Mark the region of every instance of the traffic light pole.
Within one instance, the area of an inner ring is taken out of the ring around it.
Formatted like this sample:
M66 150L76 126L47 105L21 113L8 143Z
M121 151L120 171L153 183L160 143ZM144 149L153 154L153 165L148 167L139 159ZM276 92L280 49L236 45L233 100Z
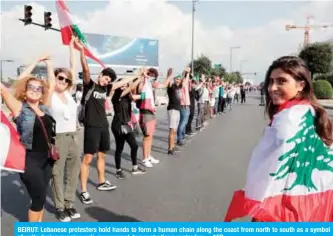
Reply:
M30 24L38 26L45 28L45 25L36 23L35 22L31 22ZM60 32L60 30L55 28L50 27L52 28L47 28L47 30L51 30L55 31ZM21 21L25 23L25 20L23 19L18 19Z

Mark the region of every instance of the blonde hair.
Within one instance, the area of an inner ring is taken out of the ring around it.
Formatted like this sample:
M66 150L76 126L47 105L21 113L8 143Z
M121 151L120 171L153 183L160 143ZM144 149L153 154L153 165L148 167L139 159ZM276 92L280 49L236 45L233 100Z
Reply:
M55 77L57 77L59 73L65 73L67 77L67 78L71 80L71 83L69 83L66 89L67 90L71 90L73 87L74 86L73 81L73 76L71 70L70 70L66 68L56 68L54 71Z
M22 79L15 82L14 87L14 94L15 98L22 102L26 100L26 96L27 88L28 83L32 81L36 81L40 83L43 88L43 94L40 101L42 103L45 101L49 91L49 85L47 81L40 79L32 75L28 75Z

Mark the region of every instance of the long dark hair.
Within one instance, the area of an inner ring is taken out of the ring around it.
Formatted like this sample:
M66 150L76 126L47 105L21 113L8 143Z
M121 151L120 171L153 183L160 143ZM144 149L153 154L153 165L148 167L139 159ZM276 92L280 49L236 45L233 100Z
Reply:
M315 119L315 123L316 131L325 144L329 146L333 143L332 132L332 124L325 109L319 104L314 94L313 89L312 82L309 70L303 60L297 57L289 56L284 56L274 61L267 71L265 80L264 85L264 89L266 100L266 107L265 111L268 115L271 120L278 110L278 106L273 104L270 96L268 92L268 88L270 84L270 78L272 71L276 69L280 69L292 76L295 80L299 82L303 81L305 85L303 91L299 94L299 98L304 99L310 102L314 109L316 114Z

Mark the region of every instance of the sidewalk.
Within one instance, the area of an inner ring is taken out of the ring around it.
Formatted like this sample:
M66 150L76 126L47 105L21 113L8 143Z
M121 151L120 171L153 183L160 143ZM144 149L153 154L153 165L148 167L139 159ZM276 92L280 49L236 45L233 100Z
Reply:
M333 99L327 99L323 100L318 100L321 105L326 109L333 109Z

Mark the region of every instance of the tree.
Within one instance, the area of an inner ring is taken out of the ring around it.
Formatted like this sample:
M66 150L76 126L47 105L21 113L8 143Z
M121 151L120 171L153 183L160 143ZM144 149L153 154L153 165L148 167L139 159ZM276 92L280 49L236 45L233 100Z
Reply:
M225 68L221 67L222 68L211 68L210 73L208 73L212 76L216 76L223 77L226 73L226 72Z
M288 175L292 173L296 174L296 179L291 183L289 187L286 186L282 191L291 190L297 186L302 186L306 187L308 191L314 190L318 190L312 179L312 174L314 170L333 172L333 167L329 165L333 160L333 155L328 152L328 149L316 132L314 124L314 118L310 109L309 109L302 118L302 119L299 125L300 129L294 136L286 141L287 144L293 143L294 147L289 151L279 157L279 162L284 163L279 168L276 173L271 173L270 176L275 177L275 180L280 180L288 177Z
M315 74L324 74L330 72L332 66L333 54L330 44L326 43L313 43L306 47L300 52L299 57L300 57L306 62L309 69L311 73L311 77L313 78Z
M212 67L212 63L210 59L206 56L205 55L201 55L201 56L194 60L194 75L200 75L202 74L209 75ZM191 63L188 65L191 66Z
M252 84L251 83L247 81L246 83L245 81L245 86L251 86Z
M240 73L241 72L233 72L231 73L227 73L224 77L224 81L229 82L227 83L233 84L231 83L241 84L243 83L243 79Z
M329 73L327 74L323 74L319 75L314 78L316 81L319 80L325 80L329 82L332 86L333 88L333 73Z
M243 78L240 72L236 71L235 73L236 77L236 79L235 83L240 84L244 83L243 82Z

